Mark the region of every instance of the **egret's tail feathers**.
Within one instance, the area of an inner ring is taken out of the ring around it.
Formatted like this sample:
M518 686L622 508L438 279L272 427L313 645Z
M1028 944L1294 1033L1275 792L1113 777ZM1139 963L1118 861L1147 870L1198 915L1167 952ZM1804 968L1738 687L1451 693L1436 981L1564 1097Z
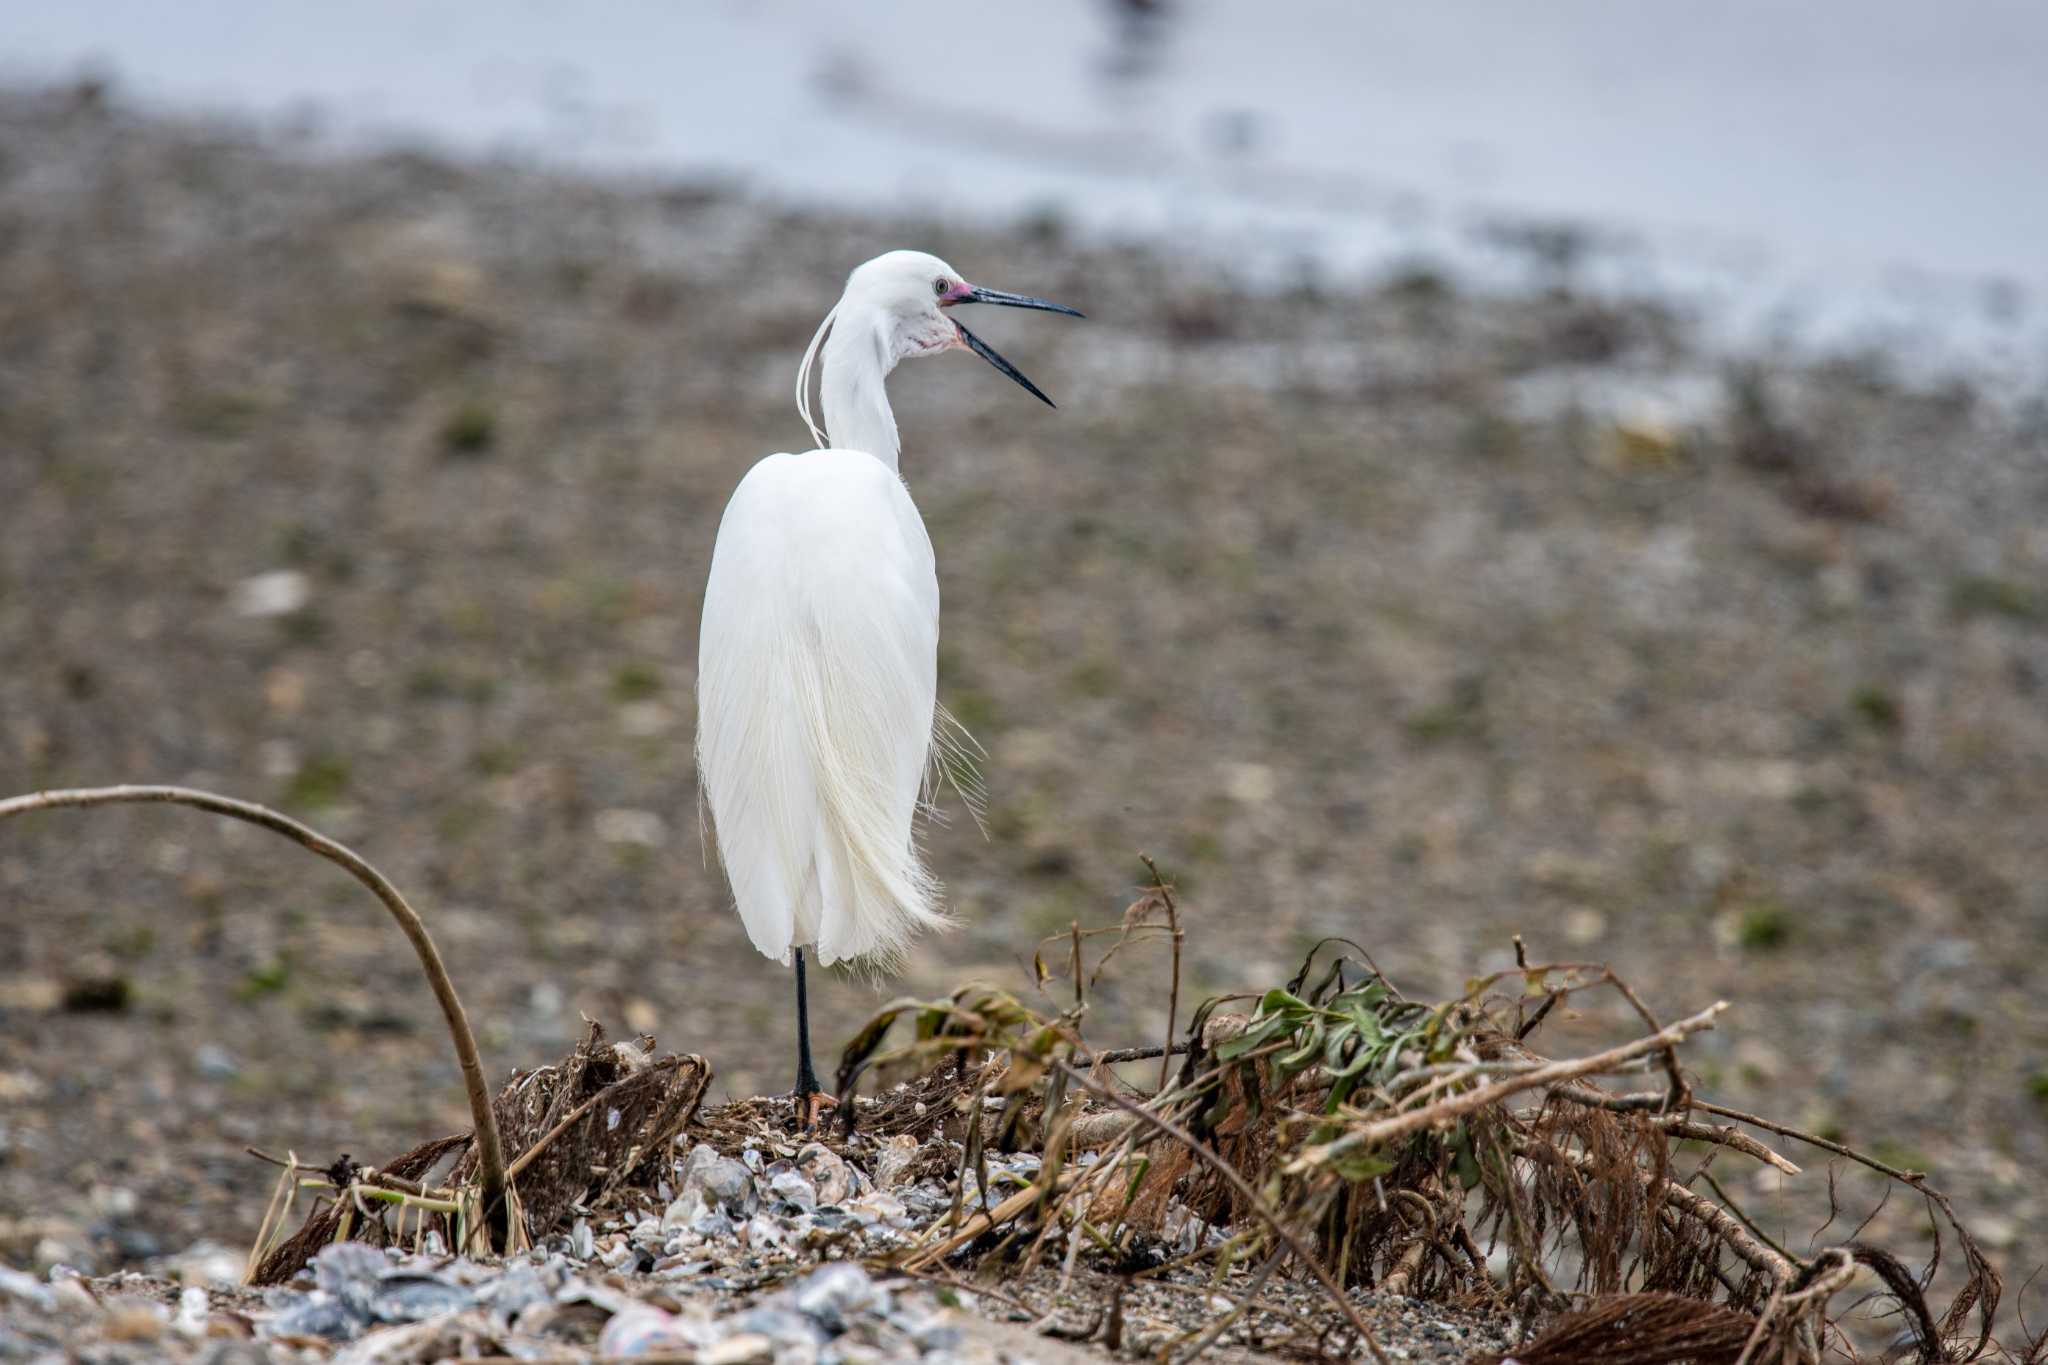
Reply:
M980 762L988 757L986 750L950 711L941 704L935 706L930 760L920 794L920 806L928 820L943 825L947 818L937 803L943 788L951 787L985 840L989 838L987 785L980 770Z
M864 670L842 668L829 677L821 658L846 658L830 651L797 651L805 739L815 780L820 827L813 873L820 911L815 938L821 962L856 958L878 971L896 971L910 942L921 932L953 923L941 904L941 886L924 865L913 837L914 804L896 795L901 748L893 742L886 718L894 708L876 705L866 685L889 686L893 679L859 676ZM914 781L923 765L921 759L908 775Z

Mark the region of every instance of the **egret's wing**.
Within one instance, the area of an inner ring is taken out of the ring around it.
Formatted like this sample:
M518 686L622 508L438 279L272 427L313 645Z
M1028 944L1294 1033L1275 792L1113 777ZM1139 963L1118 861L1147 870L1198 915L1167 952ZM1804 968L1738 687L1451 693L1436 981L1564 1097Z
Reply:
M720 854L750 936L759 950L778 959L794 944L816 943L820 960L893 958L918 930L943 922L933 882L918 857L911 831L931 743L936 691L937 589L928 539L899 478L873 457L851 451L820 451L765 459L741 482L721 522L705 603L699 663L699 771Z

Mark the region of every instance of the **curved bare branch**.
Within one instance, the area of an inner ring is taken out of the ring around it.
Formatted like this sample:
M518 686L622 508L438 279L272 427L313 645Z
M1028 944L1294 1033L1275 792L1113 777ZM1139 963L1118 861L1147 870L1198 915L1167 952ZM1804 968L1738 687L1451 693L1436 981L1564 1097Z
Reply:
M475 1128L482 1199L495 1230L503 1215L506 1175L502 1147L473 1032L437 948L419 916L392 883L357 853L299 822L267 807L196 789L169 785L119 785L109 787L42 791L0 800L0 819L36 810L122 804L179 804L247 822L276 832L343 868L378 897L410 941L444 1014L463 1076Z

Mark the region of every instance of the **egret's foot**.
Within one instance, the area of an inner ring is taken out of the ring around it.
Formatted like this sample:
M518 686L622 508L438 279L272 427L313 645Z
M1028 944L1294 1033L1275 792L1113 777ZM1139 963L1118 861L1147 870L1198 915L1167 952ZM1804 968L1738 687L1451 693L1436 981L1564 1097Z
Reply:
M801 1090L793 1096L796 1122L801 1132L808 1133L820 1128L837 1105L837 1098L830 1093L812 1090L808 1091Z

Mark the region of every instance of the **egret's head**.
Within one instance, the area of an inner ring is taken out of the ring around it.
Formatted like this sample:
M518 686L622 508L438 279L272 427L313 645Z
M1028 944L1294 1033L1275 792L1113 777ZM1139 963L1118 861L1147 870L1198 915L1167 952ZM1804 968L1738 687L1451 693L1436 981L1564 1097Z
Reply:
M1081 317L1079 311L1034 297L975 287L944 261L924 252L901 250L889 252L863 263L852 272L836 313L844 320L850 307L864 310L879 319L889 362L961 348L970 350L1050 406L1052 402L1026 377L949 314L954 307L967 304L988 304L1041 310Z

